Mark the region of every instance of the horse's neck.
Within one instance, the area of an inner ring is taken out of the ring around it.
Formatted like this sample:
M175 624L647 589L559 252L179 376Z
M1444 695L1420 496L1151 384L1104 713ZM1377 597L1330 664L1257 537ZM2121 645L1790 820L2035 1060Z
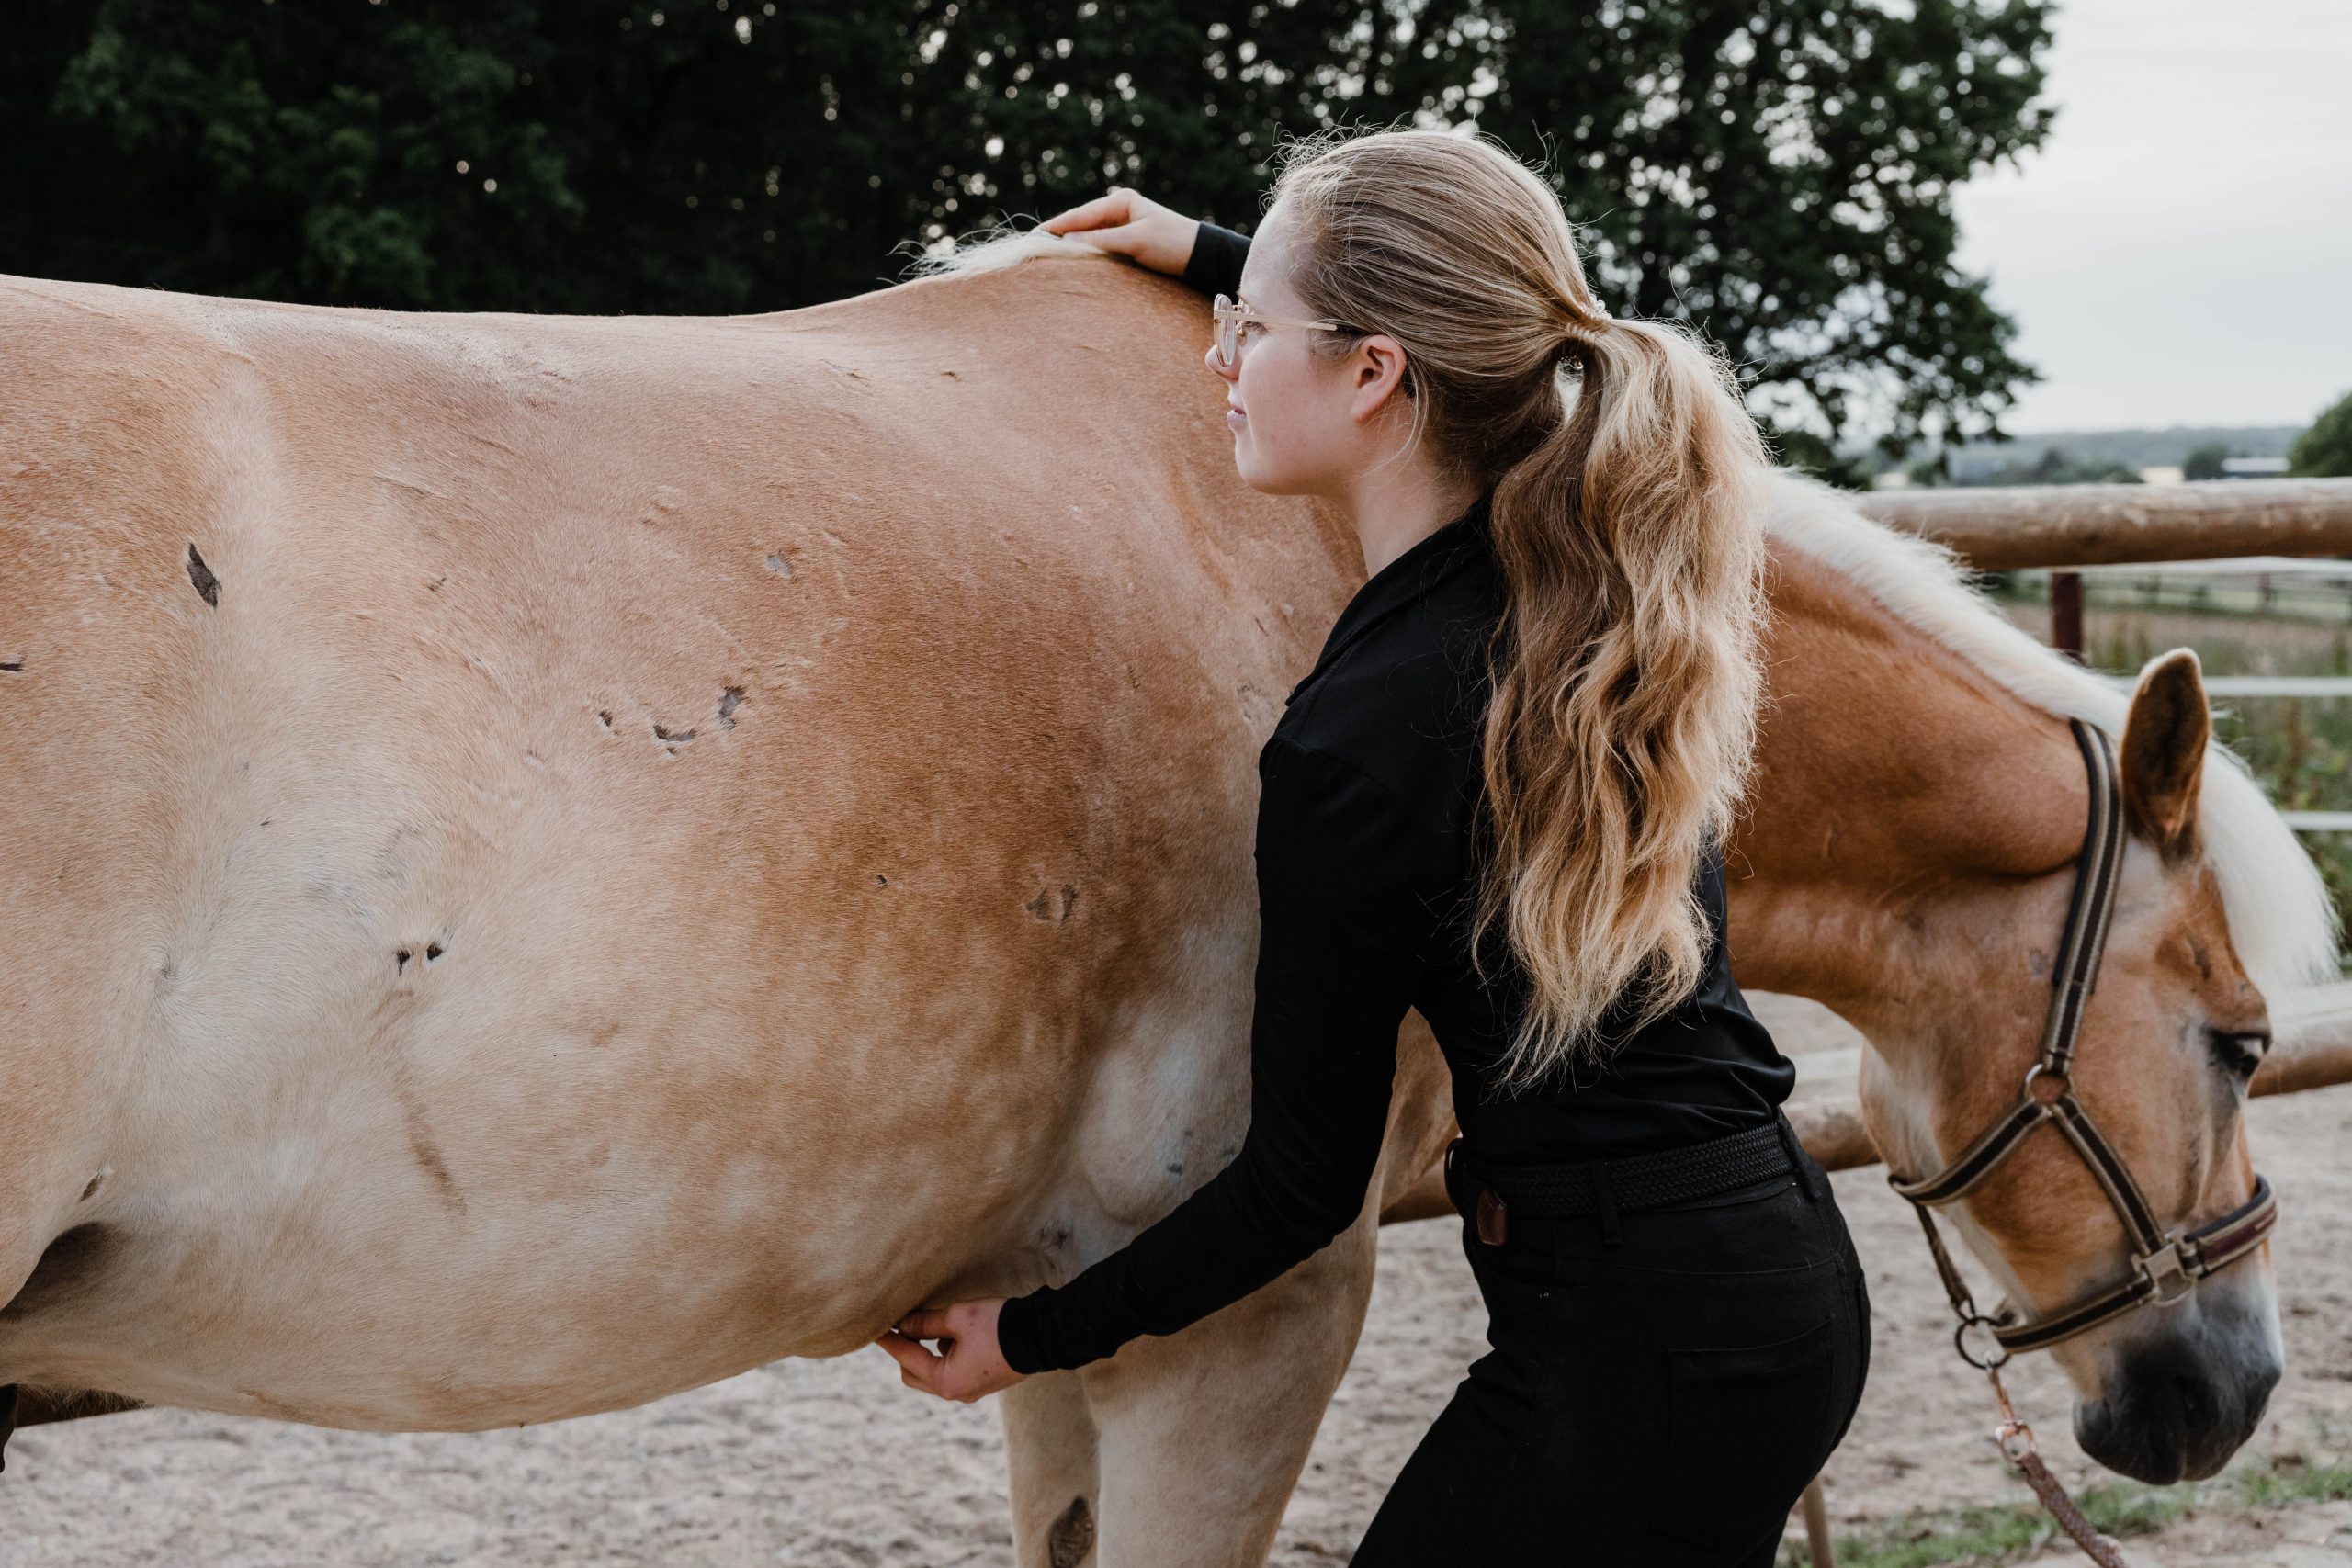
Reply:
M2055 939L2043 926L2054 876L2075 858L2086 812L2082 764L2061 719L2029 705L1821 563L1782 547L1775 556L1768 696L1754 789L1730 859L1734 951L1742 985L1809 996L1840 1011L1885 1052L2009 1008L2008 990L2032 991L2032 955Z

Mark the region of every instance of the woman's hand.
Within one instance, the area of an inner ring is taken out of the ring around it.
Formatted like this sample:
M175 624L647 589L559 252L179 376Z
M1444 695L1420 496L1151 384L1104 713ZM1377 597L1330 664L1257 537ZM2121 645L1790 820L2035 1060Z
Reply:
M1054 233L1080 238L1102 250L1130 258L1145 267L1173 276L1182 275L1198 232L1197 220L1177 213L1127 187L1113 186L1106 195L1044 220L1039 227Z
M874 1341L900 1363L905 1386L967 1404L1016 1382L1025 1376L1006 1365L997 1342L996 1325L1003 1297L955 1303L947 1307L912 1311ZM930 1338L942 1341L944 1353L934 1353L920 1342Z

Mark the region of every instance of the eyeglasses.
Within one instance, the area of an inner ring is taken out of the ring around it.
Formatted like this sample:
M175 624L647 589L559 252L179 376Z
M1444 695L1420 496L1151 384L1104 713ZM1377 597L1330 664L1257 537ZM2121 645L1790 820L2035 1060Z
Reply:
M1278 327L1295 327L1356 333L1361 330L1341 322L1329 320L1304 320L1270 316L1219 292L1213 300L1213 312L1216 326L1215 347L1219 367L1231 369L1238 362L1243 325L1254 326L1261 331Z

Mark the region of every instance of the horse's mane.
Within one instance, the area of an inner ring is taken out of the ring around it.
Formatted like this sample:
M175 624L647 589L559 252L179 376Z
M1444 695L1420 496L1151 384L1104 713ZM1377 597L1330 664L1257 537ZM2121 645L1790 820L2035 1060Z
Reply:
M1109 261L1112 254L1085 241L1056 234L1035 227L1021 230L998 225L958 237L952 250L944 247L917 254L906 269L908 280L945 273L984 272L1002 269L1038 255L1083 256Z
M1936 641L2028 704L2058 716L2083 718L2120 739L2130 696L2045 646L2010 622L1970 581L1961 558L1942 546L1876 524L1859 510L1849 494L1801 473L1781 468L1770 491L1766 527L1776 546L1798 550L1851 580L1889 613ZM2276 1005L2299 987L2337 980L2338 918L2315 866L2238 756L2217 742L2210 749L2199 797L2199 830L2221 892L2233 944L2249 976Z

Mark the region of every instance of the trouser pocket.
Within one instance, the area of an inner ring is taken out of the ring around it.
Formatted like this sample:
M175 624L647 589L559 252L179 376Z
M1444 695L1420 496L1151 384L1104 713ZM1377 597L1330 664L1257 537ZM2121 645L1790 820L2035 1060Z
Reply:
M1662 1491L1653 1523L1663 1538L1726 1554L1726 1561L1778 1528L1826 1455L1825 1439L1844 1414L1834 1367L1840 1324L1834 1314L1783 1339L1741 1347L1674 1349L1666 1351L1666 1410L1662 1462L1676 1479Z

